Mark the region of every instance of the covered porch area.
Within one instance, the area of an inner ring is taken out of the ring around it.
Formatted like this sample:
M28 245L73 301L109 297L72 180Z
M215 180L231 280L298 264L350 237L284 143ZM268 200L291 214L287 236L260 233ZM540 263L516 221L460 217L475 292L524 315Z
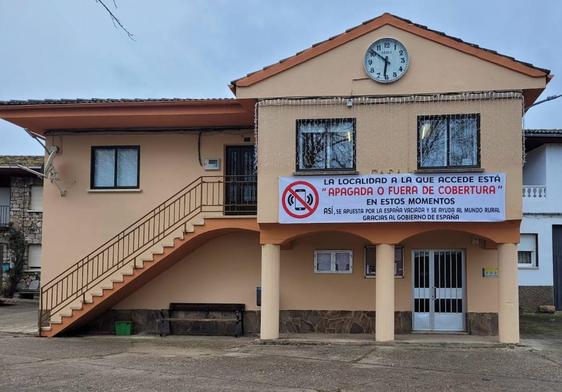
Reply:
M515 343L519 342L517 278L517 249L519 221L514 220L495 223L411 223L365 224L298 224L292 225L260 224L261 262L261 298L260 339L274 340L292 333L368 334L380 342L394 341L398 335L414 333L452 333L494 337L502 343ZM329 264L329 257L319 261L318 256L324 251L333 251L331 271L318 263Z

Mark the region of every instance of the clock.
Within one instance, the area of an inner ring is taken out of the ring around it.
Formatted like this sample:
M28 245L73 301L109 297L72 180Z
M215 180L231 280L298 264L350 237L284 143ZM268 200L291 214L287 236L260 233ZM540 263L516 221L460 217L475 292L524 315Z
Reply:
M375 81L381 83L391 83L400 79L407 71L409 63L409 56L406 47L399 41L393 38L381 38L370 45L365 54L364 63L364 67L367 74Z

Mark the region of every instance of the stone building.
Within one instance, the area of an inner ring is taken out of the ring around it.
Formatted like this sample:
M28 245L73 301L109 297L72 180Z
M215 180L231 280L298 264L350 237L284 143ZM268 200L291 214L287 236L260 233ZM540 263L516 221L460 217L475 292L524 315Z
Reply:
M18 285L18 291L20 295L32 295L38 291L40 278L41 264L42 218L43 183L41 179L29 172L22 169L17 165L22 165L37 171L42 171L43 163L43 156L0 156L0 257L2 261L3 279L6 279L6 274L13 266L13 257L9 248L7 236L7 229L10 223L24 234L27 248L25 259L23 278Z

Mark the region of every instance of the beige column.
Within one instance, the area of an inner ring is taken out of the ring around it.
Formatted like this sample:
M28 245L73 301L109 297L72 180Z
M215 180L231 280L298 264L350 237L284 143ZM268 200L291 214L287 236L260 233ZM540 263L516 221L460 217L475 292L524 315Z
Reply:
M519 343L519 316L518 293L518 283L517 244L498 244L498 323L499 341L503 343Z
M394 340L394 310L395 302L394 279L394 245L382 244L376 245L376 341L390 341Z
M279 338L279 296L280 262L280 246L271 244L263 244L261 258L261 308L260 331L260 339L275 339Z

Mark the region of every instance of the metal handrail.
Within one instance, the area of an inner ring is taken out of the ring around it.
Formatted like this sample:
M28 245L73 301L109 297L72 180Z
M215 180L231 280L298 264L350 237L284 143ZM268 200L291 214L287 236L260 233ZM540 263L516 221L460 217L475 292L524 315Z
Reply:
M117 271L135 262L136 258L173 232L184 226L192 219L202 212L220 212L237 215L241 214L252 215L256 214L256 197L257 185L255 176L204 176L196 179L178 191L117 234L46 283L41 289L39 312L39 327L49 324L51 316L62 310L75 300L86 295L88 291Z

